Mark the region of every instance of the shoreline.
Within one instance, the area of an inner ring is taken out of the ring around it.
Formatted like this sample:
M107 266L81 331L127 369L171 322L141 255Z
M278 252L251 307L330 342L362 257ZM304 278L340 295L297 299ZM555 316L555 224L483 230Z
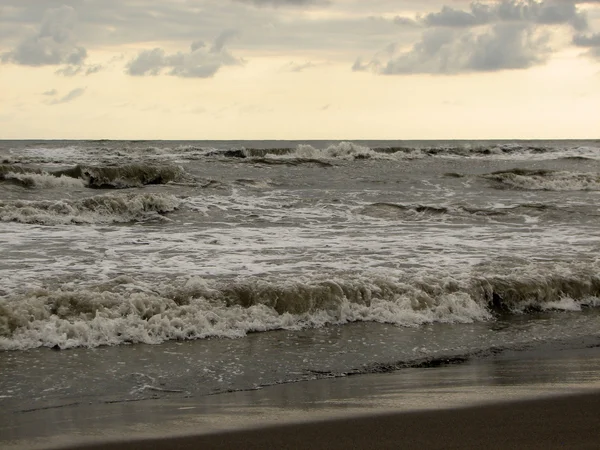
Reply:
M478 449L483 448L507 449L512 448L546 449L557 448L598 448L598 427L595 419L600 411L600 389L590 393L475 406L462 408L382 414L224 432L179 437L133 440L59 447L65 450L85 449L90 450L113 450L178 449L183 450L200 448L223 449L263 449L267 448L290 449L346 449L353 448L370 449L425 448L429 449L456 448Z
M390 373L331 378L270 386L262 389L188 398L171 397L129 401L96 403L84 401L60 407L0 414L0 446L8 450L57 449L119 450L126 448L235 448L396 448L405 441L407 447L440 448L475 448L483 446L495 448L550 448L561 441L569 448L597 448L595 418L600 411L600 347L562 349L541 347L536 349L504 353L459 364L438 367L405 369Z

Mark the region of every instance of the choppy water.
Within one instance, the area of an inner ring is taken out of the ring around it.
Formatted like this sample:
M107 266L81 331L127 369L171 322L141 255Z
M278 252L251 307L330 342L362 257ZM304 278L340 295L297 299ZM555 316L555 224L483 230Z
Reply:
M21 351L42 347L67 348L240 337L243 341L203 341L203 352L228 346L237 373L226 364L216 365L213 381L196 390L186 378L184 391L213 392L228 378L227 390L296 379L300 373L344 372L422 358L478 352L513 344L523 345L541 339L598 338L598 315L586 308L600 306L600 141L504 142L297 142L1 141L0 154L0 349ZM273 367L278 376L262 378L242 348L252 342L281 342L280 334L266 334L258 338L247 333L286 329L284 365L274 353L261 362L262 367ZM343 335L339 348L315 345L302 351L316 355L308 365L291 344L307 335L314 336L330 333ZM58 358L55 353L0 353L0 358L23 361ZM367 346L358 361L339 356L354 338ZM166 343L143 351L162 353ZM365 321L362 329L347 324ZM439 342L451 335L446 346ZM501 335L494 331L501 322Z

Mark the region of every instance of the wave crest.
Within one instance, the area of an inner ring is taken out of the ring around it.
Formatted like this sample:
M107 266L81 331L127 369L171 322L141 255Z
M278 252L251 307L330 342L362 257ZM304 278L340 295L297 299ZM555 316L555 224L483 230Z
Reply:
M76 200L42 201L27 201L23 200L11 201L0 201L0 220L24 223L49 225L90 223L94 224L105 223L121 223L150 220L162 214L175 210L182 203L175 197L170 195L148 194L110 195L102 195Z
M493 172L482 177L497 182L496 187L529 190L568 191L595 191L600 190L600 174L596 173L582 173L562 171L542 170L535 170L515 168L510 170Z
M592 263L586 266L534 265L507 270L503 275L472 274L468 277L458 278L445 274L428 274L414 275L403 279L361 276L318 277L313 279L267 280L256 278L229 281L191 278L184 284L151 284L122 276L97 285L74 287L70 284L51 288L38 289L0 299L0 349L18 349L57 345L63 348L82 346L114 345L129 342L158 343L172 339L196 339L210 337L241 337L249 332L279 329L296 329L360 321L388 323L404 326L414 326L435 322L464 323L492 319L494 311L521 313L531 310L557 309L578 310L583 305L600 305L600 276Z
M100 189L105 188L120 189L155 184L165 184L171 182L179 181L184 178L185 172L181 167L168 165L158 166L146 164L129 164L112 167L92 166L85 166L79 165L73 168L54 172L51 173L55 176L64 176L81 179L85 182L87 187Z

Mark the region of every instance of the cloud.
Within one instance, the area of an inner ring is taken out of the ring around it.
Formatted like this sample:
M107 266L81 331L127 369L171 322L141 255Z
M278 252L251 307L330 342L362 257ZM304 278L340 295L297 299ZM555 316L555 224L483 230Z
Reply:
M473 72L486 72L513 69L524 69L545 62L551 51L547 44L548 38L546 33L539 33L531 25L515 23L503 23L494 25L489 31L480 33L473 31L466 32L443 28L429 30L423 34L422 39L409 50L390 57L386 63L381 63L377 57L367 63L357 60L352 67L353 71L370 70L385 75L426 73L430 74L453 74Z
M573 40L574 44L579 47L600 47L600 32L592 35L576 35Z
M497 2L472 2L467 10L444 6L439 11L416 17L416 23L427 28L419 40L409 49L398 53L391 47L367 60L357 58L352 67L352 71L370 71L381 74L413 74L417 73L440 74L454 74L470 72L484 72L526 68L545 63L553 51L548 44L558 25L567 26L579 31L588 30L587 15L579 10L575 0L501 0ZM411 25L410 18L398 17L394 20L400 25Z
M86 89L87 88L76 88L65 95L57 99L53 100L48 103L50 105L55 105L67 103L72 101L80 97L85 93Z
M68 77L72 77L79 74L82 74L86 76L94 74L100 72L104 67L99 64L93 64L91 65L68 65L63 67L55 72L56 74Z
M327 4L330 2L327 0L234 0L241 3L248 3L253 4L257 6L275 6L273 7L282 6L301 6L319 4Z
M24 39L12 50L2 55L2 61L29 66L38 66L66 64L71 65L81 65L88 55L86 49L76 44L73 35L73 31L77 18L75 10L71 6L64 5L60 7L47 10L37 31Z
M393 20L393 21L396 25L403 26L409 26L411 27L420 26L419 22L417 20L410 18L402 16L396 16Z
M578 47L586 48L590 49L584 54L589 57L595 58L600 60L600 33L589 35L576 35L573 39L573 44Z
M306 69L312 68L316 66L313 62L309 61L304 63L299 63L291 62L285 65L283 69L286 71L295 72L301 72L305 70Z
M471 27L501 22L522 22L547 25L568 24L578 30L585 30L588 25L586 15L579 11L575 3L567 0L556 1L552 0L539 1L535 0L503 0L494 4L489 4L478 2L472 2L468 11L445 6L438 12L430 13L420 19L423 24L430 27Z
M58 91L56 89L52 89L47 91L46 91L42 93L42 95L47 96L54 96L58 94Z
M238 33L229 30L220 34L215 40L213 44L209 49L202 41L195 41L191 44L189 53L180 52L173 54L167 54L162 48L155 48L151 50L145 50L141 52L127 64L126 71L130 76L155 76L163 73L165 69L170 69L166 74L186 78L206 78L214 76L222 66L243 64L243 61L232 56L225 48L226 43Z

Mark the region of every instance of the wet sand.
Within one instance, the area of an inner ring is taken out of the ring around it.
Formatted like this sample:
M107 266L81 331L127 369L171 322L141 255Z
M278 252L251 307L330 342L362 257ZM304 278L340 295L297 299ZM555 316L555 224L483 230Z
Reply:
M600 448L600 391L592 393L455 409L414 412L358 417L221 433L165 439L153 439L71 447L91 450L202 449L380 449L417 448L438 449L458 448L479 449L505 449Z
M245 449L428 448L600 448L600 346L575 349L550 343L530 350L499 353L491 357L438 367L405 369L389 373L354 376L276 385L261 389L187 398L174 393L172 397L154 398L139 401L91 402L87 399L34 409L0 410L0 448L9 450L54 449L146 449L241 448Z

